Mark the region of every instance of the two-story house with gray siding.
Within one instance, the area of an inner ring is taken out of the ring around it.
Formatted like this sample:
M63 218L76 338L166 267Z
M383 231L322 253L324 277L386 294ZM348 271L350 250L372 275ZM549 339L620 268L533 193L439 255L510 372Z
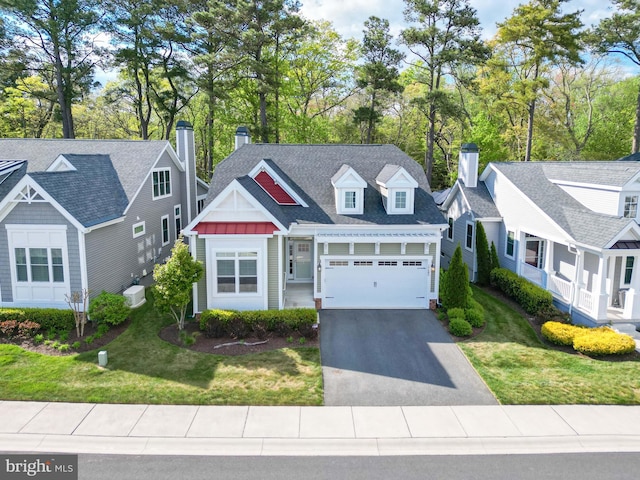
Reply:
M2 306L36 306L67 307L65 296L75 291L88 290L92 296L104 291L121 292L138 279L152 273L155 264L166 259L177 236L197 213L198 201L206 191L206 185L196 178L193 130L187 122L179 122L175 151L167 141L9 139L0 139L0 302Z

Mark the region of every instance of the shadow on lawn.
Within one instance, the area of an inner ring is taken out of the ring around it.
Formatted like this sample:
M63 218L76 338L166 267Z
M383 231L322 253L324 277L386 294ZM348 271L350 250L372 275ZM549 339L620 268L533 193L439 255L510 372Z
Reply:
M242 376L253 377L259 369L268 382L269 373L273 373L274 383L284 376L296 376L303 375L300 363L306 361L319 363L318 354L311 349L275 350L261 353L238 356L226 356L197 352L165 342L158 335L161 329L171 324L172 320L168 315L164 316L158 313L153 307L153 295L147 291L147 303L132 312L130 327L113 341L100 349L108 352L108 363L106 370L111 372L124 371L143 376L157 378L209 390L218 376L222 383L225 379L243 389ZM77 355L76 361L97 363L98 350Z

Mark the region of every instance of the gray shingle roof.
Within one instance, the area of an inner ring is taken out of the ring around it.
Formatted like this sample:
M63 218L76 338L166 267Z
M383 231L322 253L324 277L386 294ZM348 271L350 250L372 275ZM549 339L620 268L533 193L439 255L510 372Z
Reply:
M598 172L601 177L609 178L607 165L615 165L617 162L572 162L563 167L556 163L540 162L520 162L514 163L507 162L503 163L492 163L493 167L504 175L524 194L577 242L601 248L607 246L619 232L629 225L634 220L596 213L588 209L548 179L558 179L558 172L574 172L576 176L565 178L580 181ZM591 164L587 174L578 173L583 169L581 164ZM620 172L617 167L612 167L613 173Z
M533 162L542 166L547 178L551 180L559 180L589 184L597 184L620 187L624 185L636 175L640 170L640 162L622 162L600 161L581 161L579 162Z
M73 171L51 172L34 172L29 175L40 185L67 211L83 225L87 227L118 218L122 215L128 204L127 198L110 159L108 155L82 155L66 154L65 158L77 169Z
M207 202L211 201L235 178L283 223L316 224L386 225L445 224L444 218L431 197L428 183L421 166L395 146L389 145L306 145L248 144L239 148L217 166L213 174ZM402 166L419 184L415 197L415 215L387 215L375 179L387 163ZM363 215L340 215L336 213L334 190L330 179L346 164L353 168L367 183ZM245 177L257 163L264 159L269 159L276 165L284 180L308 203L309 207L295 206L280 206L249 178Z
M28 160L28 165L27 169L28 173L46 170L61 154L96 155L108 155L117 174L128 200L131 201L152 167L161 154L170 144L166 141L107 140L29 139L0 139L0 160Z
M396 165L392 165L388 164L383 168L376 178L376 181L385 184L400 170L400 166Z
M477 187L468 187L464 185L464 182L460 181L460 186L469 204L475 218L501 218L501 215L494 202L486 186L483 182L479 182Z

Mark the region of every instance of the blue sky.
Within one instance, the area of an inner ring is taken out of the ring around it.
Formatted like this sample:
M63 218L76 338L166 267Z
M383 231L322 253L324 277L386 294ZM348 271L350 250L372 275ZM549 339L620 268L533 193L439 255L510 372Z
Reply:
M338 32L344 37L361 38L364 22L369 16L373 15L389 20L392 32L396 38L398 34L406 25L403 16L404 4L403 0L301 0L303 4L301 11L306 18L314 20L322 19L331 21ZM476 9L483 28L484 38L490 38L496 33L496 23L501 21L510 16L517 5L524 2L513 0L470 0L471 5ZM585 10L581 19L587 25L593 24L610 14L609 2L605 0L573 0L565 3L565 11Z

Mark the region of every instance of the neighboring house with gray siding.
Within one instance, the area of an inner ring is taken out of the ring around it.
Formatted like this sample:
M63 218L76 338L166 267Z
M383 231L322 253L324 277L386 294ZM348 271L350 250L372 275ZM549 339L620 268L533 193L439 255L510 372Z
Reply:
M464 248L469 228L474 232L478 221L483 223L489 243L495 242L501 266L509 269L550 291L557 305L571 313L575 321L590 325L620 322L640 324L640 235L638 202L640 197L640 163L627 158L623 161L559 162L498 162L489 164L478 177L478 151L474 144L463 145L459 163L459 178L451 189L437 196L441 209L453 227L443 235L443 265L447 264L457 242ZM471 274L470 278L475 279L476 252L467 250L465 258Z
M426 177L420 165L396 147L389 145L297 145L249 144L246 128L237 131L236 150L216 167L205 207L183 233L190 239L192 254L204 264L205 276L194 288L195 312L213 308L236 309L277 309L300 306L315 306L319 308L427 308L435 306L438 294L441 236L446 224L431 195Z
M165 260L182 229L197 214L198 200L204 188L196 177L192 127L186 122L179 122L177 133L177 154L168 141L0 139L0 301L2 306L38 306L67 307L65 295L85 289L93 296L103 291L121 292L142 276L151 274L155 264Z

